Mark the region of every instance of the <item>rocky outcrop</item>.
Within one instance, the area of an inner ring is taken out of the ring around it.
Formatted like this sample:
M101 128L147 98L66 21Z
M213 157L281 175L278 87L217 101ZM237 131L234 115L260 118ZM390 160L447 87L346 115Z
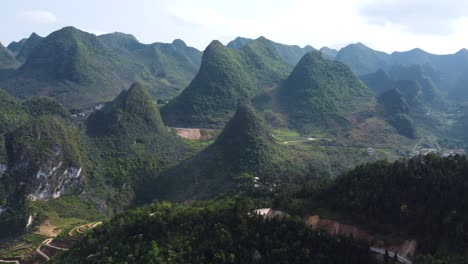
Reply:
M81 167L67 166L63 166L61 161L56 167L52 167L40 168L36 174L36 178L38 185L34 191L34 192L29 195L29 198L34 201L39 200L46 200L58 198L62 195L65 194L71 190L76 190L81 188L82 183L82 179L81 175L82 169Z
M54 199L66 194L78 193L82 191L83 185L83 175L80 154L77 137L72 127L63 119L52 117L45 117L37 120L30 125L20 129L8 137L7 143L8 147L8 165L4 177L11 177L16 183L16 191L12 193L18 200L19 195L32 200L45 200Z

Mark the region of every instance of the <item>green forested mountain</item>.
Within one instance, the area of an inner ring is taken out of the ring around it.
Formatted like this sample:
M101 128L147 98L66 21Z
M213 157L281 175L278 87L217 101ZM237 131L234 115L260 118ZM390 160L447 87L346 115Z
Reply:
M1 150L0 159L1 169L0 192L0 207L7 210L0 215L0 236L15 234L24 231L30 210L28 203L28 199L39 200L61 197L61 195L77 193L81 190L83 181L81 170L82 163L77 130L68 118L68 114L56 103L47 99L34 99L30 101L20 102L12 98L4 92L1 92L0 101Z
M401 74L401 80L395 80L390 78L385 71L379 70L376 72L361 76L361 80L378 96L384 98L383 94L391 90L395 89L402 95L408 106L410 110L413 114L425 114L429 111L428 108L428 102L424 99L422 90L421 86L418 81L413 79L417 79L410 76L410 74ZM401 70L405 71L406 67ZM403 79L406 77L411 79Z
M377 95L379 95L394 88L395 88L395 81L391 79L385 71L381 69L380 69L374 73L369 73L362 76L359 78Z
M18 67L19 64L7 48L5 48L0 42L0 70L7 69L13 69L17 67Z
M290 75L281 85L279 89L279 99L281 106L288 116L288 121L295 126L301 128L311 124L316 127L323 128L335 126L340 127L344 122L343 113L351 110L347 106L351 105L353 101L365 101L371 94L367 87L358 79L354 76L349 67L341 63L325 59L321 53L317 52L313 52L305 55L298 64Z
M434 83L424 72L419 66L405 67L401 65L392 68L397 70L392 73L398 80L390 78L382 69L374 73L365 75L361 77L368 87L376 93L379 99L379 102L385 110L388 121L401 133L407 137L414 138L417 134L417 129L425 135L437 135L442 136L447 132L447 128L438 117L430 113L435 109L439 109L441 104L445 104L443 97L439 94L438 90ZM420 83L427 89L433 93L433 96L426 96Z
M237 37L237 38L229 42L226 46L229 48L235 49L239 49L243 47L249 43L249 42L253 41L253 39L241 37Z
M386 69L388 65L388 54L382 52L376 51L360 43L349 45L341 49L336 56L335 60L339 61L349 66L353 71L358 76L373 72L379 69Z
M169 204L169 203L156 204L122 214L90 233L72 249L56 259L51 263L105 263L111 261L115 263L259 263L328 263L371 264L377 262L372 257L366 243L357 243L351 238L334 238L323 233L317 233L305 226L299 217L286 216L269 220L252 214L255 203L249 200L224 200L217 202L209 202L186 205Z
M44 38L34 33L32 33L29 38L28 37L24 43L22 43L21 47L17 52L16 58L19 62L24 63L27 59L32 51L38 44L38 43Z
M414 81L418 83L421 89L421 98L425 103L434 107L438 107L442 106L445 102L440 90L437 85L433 77L430 73L430 69L427 69L419 65L415 65L407 67L400 65L394 65L389 71L389 75L392 79L397 80L409 80Z
M178 200L187 200L195 198L209 198L220 194L232 188L241 181L248 181L244 183L253 185L254 177L259 177L264 182L274 182L276 177L280 177L287 169L286 163L287 158L283 154L280 148L272 137L264 121L249 104L240 107L213 144L195 156L183 162L167 172L163 177L156 182L158 193L158 198L166 198Z
M333 60L337 56L338 52L338 50L333 49L326 47L322 47L319 51L327 58Z
M107 184L122 192L117 200L127 203L130 199L151 196L152 191L148 186L160 172L188 157L194 151L178 137L167 129L162 122L158 108L142 84L136 83L129 89L122 92L113 102L108 104L101 110L96 112L89 117L87 123L88 148L90 167L94 168L96 180L102 184Z
M217 41L213 41L205 50L200 71L192 82L181 94L162 109L162 113L165 123L170 126L187 127L221 128L231 118L239 105L248 101L265 88L274 86L289 73L290 67L282 61L275 48L265 39L259 39L249 43L240 49L235 50L227 48Z
M120 33L113 33L104 35L98 36L100 40L117 52L130 60L130 63L137 63L143 67L145 72L140 81L144 81L151 87L150 92L153 96L168 99L178 94L181 90L187 86L196 74L200 67L202 54L199 50L188 46L181 40L174 40L172 44L164 43L155 43L147 45L139 43L137 39L131 35Z
M417 67L422 68L440 90L450 98L456 101L461 102L466 99L465 93L466 87L464 84L468 70L468 52L465 48L454 54L438 55L432 54L417 48L407 51L389 54L371 49L359 43L350 45L340 50L335 59L344 63L351 67L356 74L363 75L376 72L380 69L390 72L394 66L411 69Z
M227 46L228 48L239 49L245 46L249 43L253 41L263 41L274 47L282 59L291 66L295 66L304 55L309 52L316 50L312 47L308 45L303 48L296 45L287 45L279 43L269 40L264 37L261 37L256 40L238 37L236 39L228 43Z
M76 108L81 109L90 107L99 102L112 100L122 90L137 80L150 83L151 93L156 96L171 97L177 94L189 81L196 71L197 59L201 53L187 47L173 45L169 47L158 47L158 45L142 45L142 49L124 52L116 46L119 41L111 38L122 38L120 34L111 35L100 38L72 27L67 27L51 34L39 42L31 52L24 64L10 76L0 81L2 87L17 97L26 98L42 95L54 98L69 108ZM188 51L187 60L181 60L186 49ZM24 49L28 47L25 42Z
M409 114L409 108L408 104L400 92L396 89L392 89L382 93L379 97L379 98L383 105L386 113L390 115L405 114Z

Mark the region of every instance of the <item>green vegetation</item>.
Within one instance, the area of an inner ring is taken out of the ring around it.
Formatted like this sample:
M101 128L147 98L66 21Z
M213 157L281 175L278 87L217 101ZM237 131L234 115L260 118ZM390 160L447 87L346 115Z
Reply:
M236 39L228 43L227 46L228 48L237 49L241 49L246 46L251 42L260 41L264 42L273 47L274 47L277 53L282 59L285 62L292 66L295 66L303 56L307 53L316 50L309 45L302 48L296 45L287 45L279 43L274 42L265 38L266 37L261 37L256 40L238 37Z
M405 114L398 114L396 115L391 117L391 119L389 120L393 127L397 128L396 129L400 134L405 136L409 138L416 138L417 135L415 126L414 126L413 122L409 116Z
M342 126L346 122L343 117L343 112L349 112L349 108L344 106L350 104L350 101L368 101L371 95L367 87L353 75L350 69L343 64L325 59L318 51L305 55L295 68L289 77L284 81L279 89L279 99L282 107L288 116L288 121L295 127L303 130L309 123L316 127L325 128L335 125Z
M16 58L19 62L24 63L29 56L32 51L38 44L43 38L38 35L34 33L32 33L29 38L27 38L25 42L21 45L21 47L17 52Z
M40 222L47 219L58 229L63 230L93 221L101 220L103 217L97 210L96 206L90 201L86 201L75 195L70 195L48 201L36 201L31 205L36 215L37 221Z
M322 233L315 233L304 225L301 218L285 216L268 220L252 214L255 204L252 200L222 200L218 202L197 203L188 206L165 203L156 204L119 215L104 225L96 228L74 247L69 251L55 259L52 263L219 263L303 263L307 262L328 263L375 263L366 244L357 243L351 238L334 238Z
M24 38L18 41L12 41L7 47L7 49L11 51L12 53L17 54L27 40L27 38Z
M0 70L7 69L11 69L16 68L19 64L7 48L5 48L0 42Z
M468 217L465 208L466 195L464 189L466 182L465 174L468 168L468 160L463 156L453 156L444 158L432 155L418 157L408 160L402 160L391 163L384 161L359 166L354 170L344 174L328 187L321 191L318 197L314 198L345 214L349 217L383 234L397 233L405 237L415 237L418 241L418 252L443 255L455 253L464 254L468 239L468 235L461 227L467 225Z
M418 83L422 93L422 101L431 106L441 108L446 102L434 80L430 70L420 65L415 65L407 67L400 65L394 65L389 71L389 75L392 79L399 80L409 80L414 81Z
M327 58L333 60L337 56L338 52L338 50L333 49L326 47L322 47L319 51Z
M234 114L238 106L251 100L254 96L265 88L273 86L288 74L290 69L288 65L284 63L275 50L266 39L260 39L249 43L239 50L234 50L224 47L219 41L213 41L206 49L203 56L202 65L198 74L188 87L177 97L162 108L162 113L165 123L170 126L181 127L222 128Z
M186 86L196 73L200 62L201 52L185 46L172 44L157 44L147 45L139 44L137 49L128 49L124 46L119 46L121 34L111 34L100 37L84 32L72 27L67 27L53 33L40 41L38 37L30 36L31 44L25 42L18 56L22 56L24 50L25 63L10 76L1 79L1 85L14 96L22 98L28 98L40 95L54 98L68 108L84 109L93 107L98 103L111 100L132 83L138 80L150 85L151 95L169 98L179 93L182 88Z
M162 123L158 109L146 90L142 85L137 83L133 85L128 91L124 91L111 103L105 106L103 110L95 112L87 121L87 140L85 149L88 155L87 166L93 169L92 181L97 195L108 200L112 204L112 208L118 210L125 208L132 199L140 200L152 195L151 185L154 180L161 172L193 154L196 149L186 144ZM111 186L116 192L108 192L109 197L102 197L106 192L104 186Z
M335 59L349 66L353 71L358 76L374 72L380 69L386 69L388 64L388 54L371 49L361 43L355 43L347 46L341 49L336 56Z
M0 259L24 259L30 256L35 250L43 241L45 238L44 236L37 234L31 233L19 238L4 244L0 248Z
M274 182L276 177L282 176L286 169L286 160L267 128L265 122L250 105L244 105L238 109L235 115L229 122L214 143L201 152L170 170L155 183L157 192L156 197L177 200L184 200L196 198L200 199L213 197L234 188L237 180L250 181L250 189L254 183L254 177L259 177L263 183Z

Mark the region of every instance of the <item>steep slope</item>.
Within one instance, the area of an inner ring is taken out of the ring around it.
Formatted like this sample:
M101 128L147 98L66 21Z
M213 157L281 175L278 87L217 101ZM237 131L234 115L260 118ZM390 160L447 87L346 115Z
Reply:
M7 49L11 51L13 54L17 54L27 40L27 38L24 38L18 41L12 41L7 47Z
M151 194L151 190L146 188L152 180L151 176L156 176L165 169L190 156L193 150L189 147L178 137L167 129L162 122L160 114L156 105L148 93L146 88L140 83L135 83L129 89L124 91L112 102L106 105L103 109L92 114L87 120L87 133L89 140L87 152L90 156L90 164L95 170L98 181L103 181L117 190L121 192L116 199L126 203L134 198Z
M431 54L419 49L414 49L409 51L392 53L390 60L392 64L401 64L405 66L419 65L423 66L427 69L432 69L433 73L429 74L434 75L433 78L442 91L450 94L457 86L457 80L463 77L466 72L468 72L468 50L463 49L453 54L439 55Z
M29 117L27 112L24 106L20 102L13 98L7 93L4 91L0 91L0 133L4 134L10 131L12 131L24 125L29 121Z
M442 95L433 77L430 73L429 70L424 67L419 65L415 65L406 67L401 65L394 65L389 71L389 75L392 79L397 80L409 80L414 81L418 83L421 89L422 97L425 103L433 107L443 107L445 103L444 97Z
M214 143L200 153L176 166L159 179L156 184L156 197L175 200L200 199L216 196L234 187L236 178L243 176L253 184L253 177L259 177L263 182L272 181L272 177L278 177L285 168L280 165L284 158L266 126L265 122L250 105L242 105Z
M0 70L7 69L13 69L19 66L19 64L7 48L5 48L0 42Z
M409 138L416 138L416 130L412 120L409 116L409 108L408 104L400 92L396 89L392 89L382 93L379 97L379 102L383 105L384 109L389 121L396 130L401 134Z
M418 81L412 80L395 80L390 78L385 71L381 70L376 71L378 72L368 74L361 76L361 80L378 96L382 96L385 92L395 89L402 95L405 101L406 101L411 112L417 114L426 114L428 111L428 107L423 97L422 89Z
M202 52L194 48L187 46L183 41L178 39L170 43L155 43L147 45L141 43L132 35L120 33L105 34L98 37L103 42L121 55L124 54L131 62L139 64L143 69L144 74L141 79L149 86L154 88L149 91L155 97L168 99L177 95L181 90L187 86L194 77L199 69L201 62Z
M58 104L47 99L36 99L32 101L20 102L8 96L5 92L1 92L0 101L0 121L1 125L0 144L0 209L0 236L10 235L23 232L30 212L28 200L45 200L54 199L67 194L78 194L84 186L84 174L82 167L81 152L79 148L79 137L77 128L65 117L69 115Z
M404 80L396 80L392 79L382 70L360 77L377 95L379 99L378 101L384 109L387 120L402 134L410 138L415 138L416 134L416 127L422 134L429 135L443 135L447 130L437 116L430 114L434 106L433 102L427 100L424 95L423 89L419 83L420 78L413 78L413 80L407 80L403 78L412 78L408 67L399 66L401 70L400 76ZM424 82L427 84L431 84L431 82Z
M403 97L401 93L396 89L392 89L382 93L379 97L379 99L382 103L384 107L386 113L390 115L404 114L408 114L409 112L409 107L406 101Z
M380 69L374 73L370 73L362 76L359 78L377 95L379 95L385 92L394 88L395 83L394 82L388 75L384 70Z
M352 110L346 107L356 101L364 102L368 96L372 96L367 87L358 79L354 76L349 67L341 63L325 59L321 53L317 52L313 52L305 55L298 64L288 78L284 81L279 89L279 98L281 106L288 116L289 121L293 126L302 128L311 123L314 127L327 128L337 125L342 127L344 120L343 114Z
M248 101L265 88L273 86L288 74L290 67L282 61L275 49L264 38L250 42L238 51L224 47L220 42L214 41L206 48L199 73L186 89L177 97L162 109L162 113L165 123L170 126L181 127L221 128L231 118L239 105Z
M468 70L462 74L455 82L452 89L449 93L449 98L457 102L462 103L468 101Z
M349 45L341 49L336 56L335 60L339 61L349 66L353 71L358 76L374 72L380 69L386 69L388 65L388 59L389 55L380 51L376 51L360 43Z
M239 49L243 47L249 43L249 42L253 41L253 39L241 37L237 37L237 38L229 42L226 46L226 47L234 49Z
M34 33L32 33L28 39L21 45L21 49L19 49L16 58L19 62L24 63L32 51L38 44L38 43L44 38Z
M84 105L90 106L101 100L110 99L116 95L119 89L113 86L119 82L109 82L109 80L115 80L114 75L120 73L122 77L126 76L120 71L116 70L118 66L118 60L95 36L71 27L67 27L51 34L39 43L30 55L28 59L17 71L14 77L3 82L4 88L15 96L25 98L41 95L53 97L68 106L79 107Z
M274 47L281 58L287 63L292 66L295 66L303 56L307 53L316 50L309 45L302 48L296 45L287 45L275 42L268 39L264 37L261 37L256 40L238 37L236 39L228 43L227 48L240 49L248 44L253 41L263 41Z
M319 51L327 58L333 60L337 55L339 51L337 50L326 47L322 47Z
M450 98L456 100L459 94L458 90L462 90L466 87L460 85L463 81L463 79L468 71L468 50L463 49L456 53L452 54L438 55L429 53L423 50L416 48L408 51L400 52L394 52L389 55L379 51L373 50L359 43L350 45L340 50L335 59L341 61L351 67L355 73L360 76L365 74L372 73L380 69L389 72L393 66L401 65L407 68L416 66L424 68L427 74L431 76L432 80L444 94L449 94ZM460 102L465 99L457 100Z
M179 61L179 55L178 50L185 50L174 46L175 51L163 48L159 49L162 58L155 68L150 68L148 64L158 60L155 54L132 51L121 52L125 49L117 47L122 34L117 34L100 38L72 27L66 27L51 34L37 44L24 64L11 76L1 81L0 85L16 97L27 98L40 95L54 98L68 108L87 109L100 102L112 100L124 89L136 81L140 80L150 85L151 94L157 96L171 97L177 94L180 89L186 85L196 72L196 61L185 68L179 65L186 64L187 61ZM153 46L140 44L143 49L148 49ZM191 58L196 55L192 54L194 50L190 49ZM24 45L24 50L29 46Z

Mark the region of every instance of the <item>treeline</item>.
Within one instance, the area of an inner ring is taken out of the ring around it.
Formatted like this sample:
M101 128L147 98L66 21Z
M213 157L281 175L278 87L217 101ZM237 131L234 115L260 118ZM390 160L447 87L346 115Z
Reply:
M375 263L367 244L358 243L351 238L329 236L324 233L314 232L304 224L301 218L288 216L268 220L252 214L255 207L253 201L248 199L232 199L213 202L196 203L188 206L166 203L160 203L121 214L102 226L96 228L70 250L53 261L53 263L160 263L341 263Z

